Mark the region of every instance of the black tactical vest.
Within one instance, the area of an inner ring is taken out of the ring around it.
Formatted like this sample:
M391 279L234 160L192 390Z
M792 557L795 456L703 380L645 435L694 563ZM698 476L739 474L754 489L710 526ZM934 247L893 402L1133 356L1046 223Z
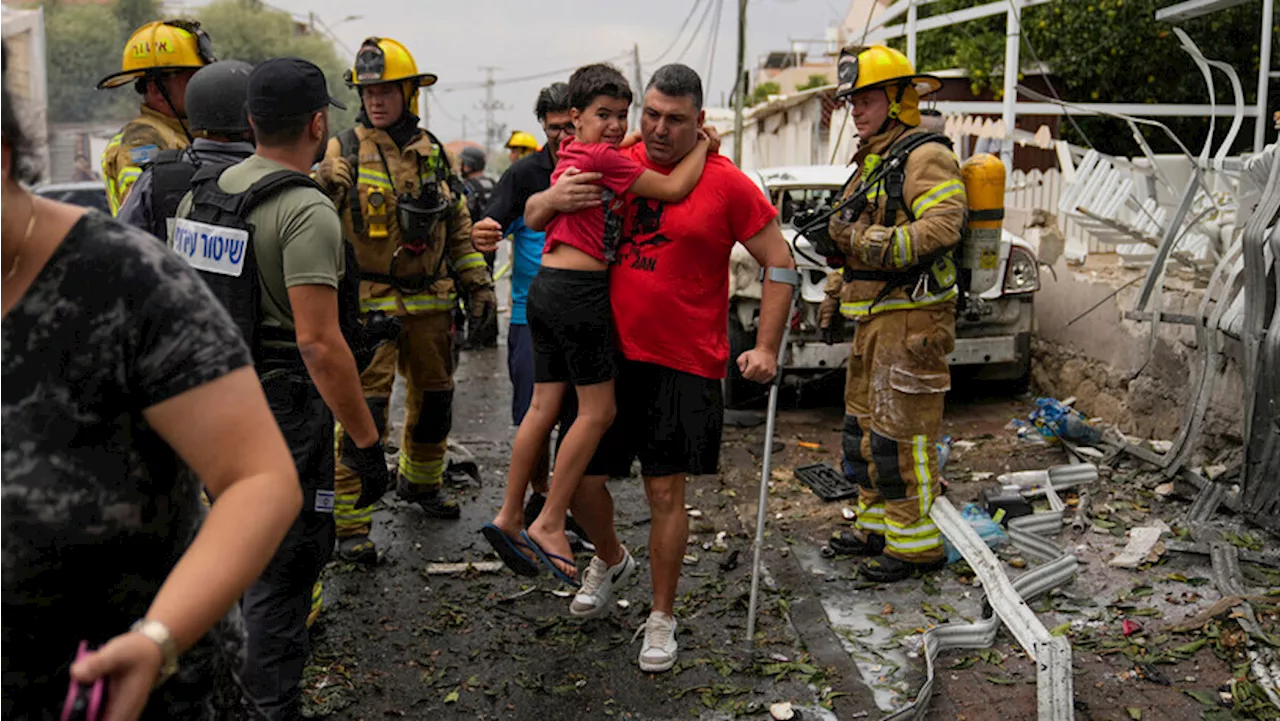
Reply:
M487 207L496 187L494 181L484 175L473 178L464 179L463 182L466 189L468 207L473 224L484 217L483 213Z
M263 341L297 344L294 332L262 327L261 290L249 216L254 208L284 190L294 187L319 187L310 177L292 170L277 171L261 179L243 193L231 194L220 190L218 179L227 166L206 165L196 170L191 179L192 207L188 217L176 220L170 247L192 265L231 316L260 366L264 362L302 362L295 349L264 348ZM352 245L345 243L345 270L339 284L339 322L349 346L358 347L360 334L359 307L359 269Z

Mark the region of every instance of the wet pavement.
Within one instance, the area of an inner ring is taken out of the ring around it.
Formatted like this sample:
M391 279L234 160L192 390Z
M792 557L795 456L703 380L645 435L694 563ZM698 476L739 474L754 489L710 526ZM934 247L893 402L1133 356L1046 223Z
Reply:
M680 658L674 671L653 676L640 671L636 662L641 642L632 638L649 612L647 556L648 511L639 479L613 483L619 532L641 565L618 597L624 602L608 618L583 622L568 616L569 592L547 576L529 580L505 571L431 575L431 564L493 561L495 557L477 531L499 508L512 437L505 348L465 354L457 376L453 441L464 446L481 466L482 485L460 491L464 516L457 522L430 520L390 494L376 515L374 534L383 559L374 569L333 562L323 577L325 606L316 635L316 656L306 678L307 713L335 718L598 719L732 718L787 699L815 710L804 718L824 718L816 709L833 681L803 653L785 616L785 597L765 592L758 631L761 645L750 651L744 641L749 574L749 541L734 517L732 500L716 478L695 479L689 486L689 502L703 517L691 520L694 532L677 600ZM727 551L703 550L724 529ZM591 557L579 555L580 568Z
M344 719L406 718L489 719L687 719L770 718L769 705L791 701L802 719L876 719L913 697L924 677L918 634L937 623L980 617L982 594L963 565L888 587L856 579L853 559L824 557L820 548L850 502L823 503L794 477L794 468L816 461L839 465L841 412L829 393L788 394L779 417L765 554L766 574L756 646L744 643L751 547L764 427L726 428L720 475L691 479L687 496L693 532L677 601L680 651L678 666L667 674L645 674L635 665L641 642L632 638L649 612L647 555L648 511L639 479L613 482L619 533L640 564L610 617L583 622L568 616L569 592L547 576L529 580L492 567L495 557L477 531L499 507L512 437L505 348L464 354L457 378L452 441L464 447L481 466L482 484L459 490L464 515L460 521L431 521L390 494L374 518L382 562L371 569L333 562L324 576L325 608L316 632L316 657L306 679L307 715ZM1186 502L1156 495L1140 470L1120 470L1092 505L1100 524L1059 537L1084 562L1079 579L1033 605L1047 627L1070 634L1075 651L1077 715L1080 719L1202 718L1204 698L1232 678L1231 649L1218 642L1187 650L1194 637L1169 628L1218 600L1205 559L1164 555L1151 567L1129 572L1105 564L1124 542L1124 529L1156 517L1171 519ZM949 399L946 431L959 441L946 474L955 505L974 499L985 475L1064 463L1062 449L1020 441L1006 426L1011 416L1025 417L1033 399L1006 397L987 389ZM1034 719L1036 699L1034 665L1003 631L992 650L947 653L928 719ZM1168 686L1138 677L1134 658L1159 664ZM1127 639L1118 631L1124 617L1142 621L1143 632ZM458 573L432 564L489 563ZM1017 564L1010 548L1001 556Z

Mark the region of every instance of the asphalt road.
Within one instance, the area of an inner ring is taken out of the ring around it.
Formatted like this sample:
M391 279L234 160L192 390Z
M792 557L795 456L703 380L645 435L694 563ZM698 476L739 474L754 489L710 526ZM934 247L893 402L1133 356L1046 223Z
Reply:
M632 638L649 613L649 580L645 550L649 514L639 479L614 482L617 522L623 539L641 566L620 597L626 604L604 619L582 622L567 615L568 593L548 576L531 581L505 570L434 574L432 564L495 561L478 531L500 505L512 437L505 348L464 354L457 378L452 441L465 447L481 466L483 484L458 491L464 514L459 521L430 520L390 494L376 515L374 534L383 558L373 569L333 562L324 576L325 608L316 632L316 657L307 674L307 713L341 719L379 719L388 717L482 719L729 718L754 712L768 716L768 705L788 701L811 709L806 718L822 718L819 703L839 685L831 670L811 661L795 628L788 621L786 595L765 591L756 647L749 650L744 640L751 544L735 510L738 493L714 476L692 481L688 501L703 516L690 520L695 531L677 601L680 659L672 673L652 675L641 672L636 663L641 641ZM728 551L707 550L721 530ZM582 554L578 565L585 567L590 554Z

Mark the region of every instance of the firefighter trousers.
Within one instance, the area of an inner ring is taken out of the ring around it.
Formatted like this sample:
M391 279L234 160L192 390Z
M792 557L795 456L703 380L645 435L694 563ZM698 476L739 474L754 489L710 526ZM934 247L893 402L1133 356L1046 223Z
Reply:
M382 344L361 376L362 389L380 434L385 439L390 399L397 369L407 382L407 408L398 464L399 481L414 490L425 491L438 489L442 483L447 440L452 422L454 355L453 320L451 311L441 311L402 316L403 329L397 342ZM335 457L335 521L339 538L370 534L373 507L358 509L353 506L361 493L361 478L343 464L341 458L342 429L338 427Z
M933 501L941 489L935 442L940 437L945 394L950 388L950 374L947 357L955 347L955 305L949 303L917 309L886 311L858 321L847 369L843 442L845 476L861 486L857 526L863 533L884 535L887 555L909 562L926 564L943 558L942 535L928 516Z

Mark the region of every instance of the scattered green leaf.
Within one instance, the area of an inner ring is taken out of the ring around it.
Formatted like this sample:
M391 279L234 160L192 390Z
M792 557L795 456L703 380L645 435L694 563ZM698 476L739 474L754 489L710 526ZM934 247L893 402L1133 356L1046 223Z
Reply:
M1211 707L1216 707L1220 704L1217 695L1211 692L1206 691L1183 689L1183 692L1203 705Z

